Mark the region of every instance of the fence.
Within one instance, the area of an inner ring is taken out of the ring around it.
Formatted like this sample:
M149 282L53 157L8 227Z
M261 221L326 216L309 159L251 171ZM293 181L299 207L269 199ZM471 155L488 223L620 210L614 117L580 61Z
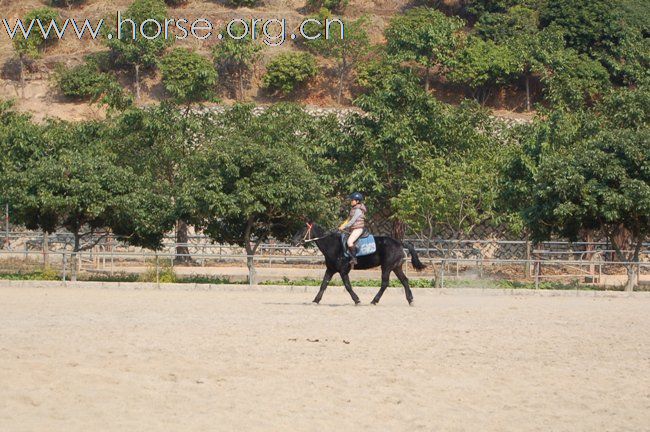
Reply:
M182 245L169 240L160 252L130 247L109 238L104 242L89 250L73 254L70 249L71 242L67 235L47 237L42 236L20 237L21 242L13 241L15 248L0 250L0 272L7 277L46 277L67 280L77 277L88 280L105 280L144 281L160 283L168 281L169 275L182 281L201 283L260 283L303 281L317 282L322 276L323 258L315 248L309 249L281 244L262 244L256 255L250 257L238 246L190 242ZM464 242L437 240L448 247L423 247L419 243L416 249L428 268L425 272L415 273L407 260L407 275L418 282L416 286L525 287L535 288L554 287L621 287L626 281L626 265L634 265L640 277L640 287L644 288L649 284L650 264L646 261L650 251L643 250L644 261L637 263L625 263L605 260L606 255L614 252L604 243L574 243L558 242L543 244L543 248L533 250L524 242L468 241ZM487 258L476 245L493 245L497 243L525 245L529 256L519 259ZM177 265L176 246L184 246L190 248L191 265ZM354 272L367 281L379 278L376 272ZM252 265L246 266L249 257ZM44 269L50 272L43 276Z

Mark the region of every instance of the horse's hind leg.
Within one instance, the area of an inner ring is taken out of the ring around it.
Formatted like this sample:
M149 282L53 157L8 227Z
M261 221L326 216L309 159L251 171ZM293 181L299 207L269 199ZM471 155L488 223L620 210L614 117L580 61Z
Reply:
M329 269L327 269L322 281L319 291L315 298L314 297L313 303L319 304L322 299L324 293L330 281L334 274L334 272Z
M411 306L413 302L413 295L409 285L409 281L403 270L401 265L393 270L396 275L404 287L405 292L407 301Z
M348 273L343 273L342 271L341 276L342 279L346 289L350 295L353 300L355 304L359 304L360 302L359 298L353 290L350 282L349 275Z
M382 276L381 287L380 289L372 301L371 304L376 305L380 300L389 284L390 270L388 269L382 269Z

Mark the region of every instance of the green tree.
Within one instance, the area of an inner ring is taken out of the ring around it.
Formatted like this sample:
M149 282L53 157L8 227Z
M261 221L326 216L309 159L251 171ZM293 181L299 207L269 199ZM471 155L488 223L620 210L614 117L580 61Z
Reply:
M255 7L261 4L263 0L226 0L225 2L228 6L237 8L242 7Z
M508 162L503 164L503 202L513 211L519 211L535 240L542 240L554 235L575 239L582 230L601 232L609 238L621 261L636 261L634 250L640 236L644 236L645 229L637 228L648 216L646 204L648 184L647 173L648 158L647 145L650 116L650 93L646 88L612 90L601 101L589 109L543 111L539 120L520 131L520 146L514 147ZM628 268L629 284L634 284L633 266Z
M341 102L343 91L351 71L368 52L370 48L368 35L365 30L368 23L367 17L362 17L356 20L343 22L344 33L344 37L340 37L340 34L334 33L327 39L323 36L317 39L305 41L306 46L316 53L332 59L336 61L336 74L338 78L337 103ZM331 19L331 13L323 8L317 18L320 22L325 23L327 19ZM324 24L317 30L321 35L325 34ZM311 34L318 34L310 29L307 32ZM336 28L332 26L331 31L337 31Z
M215 96L214 88L218 77L217 73L210 61L199 54L183 48L176 48L164 57L161 63L162 79L163 84L168 93L171 95L175 102L187 105L197 102L212 100Z
M540 12L540 23L542 27L553 26L560 27L563 31L568 47L575 49L580 53L593 54L598 51L607 50L609 46L618 44L623 31L621 24L621 11L620 2L612 0L551 0L544 2Z
M349 2L348 0L307 0L307 5L310 9L314 11L318 11L324 8L330 11L338 12L342 12L347 6Z
M87 0L49 0L50 5L56 7L65 7L70 8L74 6L82 5L82 4L86 3Z
M177 7L188 3L190 1L188 0L165 0L165 3L170 6L173 7Z
M475 30L480 37L486 40L491 40L497 43L505 43L510 41L515 38L520 38L524 35L533 36L538 32L539 18L537 10L519 5L513 7L502 13L487 13L481 16L480 20L476 23Z
M47 47L56 44L58 40L56 33L53 27L59 25L59 13L53 9L46 7L44 8L34 9L25 15L22 20L26 29L32 27L33 31L26 38L24 33L19 32L13 40L14 49L19 57L21 86L24 88L25 84L24 79L24 72L25 66L28 60L38 58ZM51 30L47 38L42 35L41 26L46 33L49 29Z
M262 87L276 93L287 95L291 93L311 78L317 75L318 69L314 56L308 53L302 53L288 52L276 55L267 66L267 71L263 78L263 82Z
M79 252L91 248L112 231L135 244L151 247L159 247L163 236L158 231L151 232L149 227L158 225L156 202L149 199L149 195L139 179L131 170L116 163L116 156L109 151L104 138L107 134L103 124L90 122L70 123L59 121L52 121L43 127L39 151L32 153L20 170L13 169L6 173L9 199L17 222L22 223L29 229L41 229L49 233L64 227L74 235L74 242L72 254L73 278L76 278L76 259Z
M131 105L132 101L132 97L126 93L117 80L114 75L100 71L97 65L90 60L85 63L69 68L62 65L57 66L53 79L59 89L64 96L71 99L81 101L104 104L113 109L121 110Z
M87 0L50 0L49 2L51 6L58 7L64 7L71 8L71 7L80 5L86 3Z
M498 171L494 165L490 164L488 159L479 156L459 158L448 160L442 157L427 159L418 163L419 177L407 185L393 201L392 205L397 209L397 214L413 231L425 233L428 239L433 238L436 233L443 230L459 241L472 235L476 227L487 222L497 223L499 214L497 213L498 183Z
M259 54L263 47L252 37L244 37L240 38L244 33L245 29L241 26L231 26L231 31L237 38L226 37L220 43L216 44L213 50L213 56L215 63L221 74L224 77L229 81L229 87L237 100L242 100L245 95L245 89L250 80L255 63L259 60ZM221 34L226 34L223 30Z
M259 115L254 115L250 105L238 105L229 110L219 121L220 132L213 135L201 164L193 168L199 179L199 207L207 210L204 225L205 231L215 241L237 244L245 248L248 257L248 265L254 284L253 258L260 244L270 237L280 240L289 239L303 222L309 219L331 224L335 204L331 198L332 183L324 180L319 150L318 137L327 132L320 120L314 119L295 106L280 104L271 107Z
M545 98L555 106L560 107L577 108L590 103L611 86L608 71L598 62L583 54L579 54L570 49L554 51L545 61L541 71L542 75L542 82L545 87Z
M465 103L459 108L443 104L427 94L411 74L402 72L386 76L384 81L377 81L372 91L359 97L355 104L366 113L352 116L345 121L345 139L337 145L338 177L342 183L341 189L358 190L367 193L369 209L375 209L393 221L393 235L401 239L404 234L404 222L399 218L391 200L420 175L417 165L419 161L457 151L483 145L489 134L479 134L478 130L491 130L486 114Z
M127 9L123 15L122 34L120 38L115 35L111 38L106 37L106 44L111 50L117 65L133 68L136 93L136 99L140 101L141 95L140 76L141 70L155 67L161 54L173 39L166 39L162 33L157 38L149 39L157 34L159 29L154 22L163 23L167 17L165 3L161 0L135 0ZM149 36L144 38L143 34ZM131 20L135 25L131 24Z
M483 104L487 101L496 87L508 84L521 74L521 64L517 55L509 45L498 45L490 40L485 41L477 37L469 37L465 46L458 52L453 61L451 69L446 77L452 82L467 85L472 91L472 96L478 101Z
M620 261L626 262L628 274L627 290L633 290L638 282L637 264L642 244L650 234L650 130L620 130L604 131L593 139L552 155L539 165L533 205L526 213L526 220L534 238L539 240L548 239L555 234L575 240L583 229L600 230L608 237ZM629 251L616 241L622 234L630 237Z
M405 14L395 16L391 21L385 32L387 43L387 52L404 61L414 61L425 67L425 90L429 90L429 75L432 68L446 66L460 43L458 33L464 26L464 21L456 17L448 17L439 11L423 7L418 7L408 10Z
M188 110L180 111L177 106L168 102L159 105L146 108L128 110L115 120L116 124L111 138L121 164L131 167L136 174L150 185L151 192L163 200L169 213L168 225L158 227L164 232L168 232L175 228L177 245L175 261L180 262L192 262L187 245L189 241L189 225L196 225L198 221L196 198L195 173L191 167L194 158L202 157L202 144L210 139L213 129L211 115Z
M7 177L4 173L25 171L24 170L28 161L34 154L38 154L42 150L41 143L41 138L42 128L33 122L30 115L16 111L13 101L0 100L0 170L3 174L0 178L0 204L6 204L9 200L9 188L11 185Z

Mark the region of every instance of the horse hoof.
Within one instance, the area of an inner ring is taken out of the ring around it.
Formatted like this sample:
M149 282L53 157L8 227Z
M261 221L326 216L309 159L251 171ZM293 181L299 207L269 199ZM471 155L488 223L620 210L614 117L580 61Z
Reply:
M409 301L409 305L410 307L414 307L415 305L414 306L414 301L410 300L412 301Z
M355 301L355 306L359 306L361 303L360 301Z
M373 301L372 300L371 305L375 306L379 303L377 301Z
M319 305L319 301L314 300L314 301L311 302L315 305Z

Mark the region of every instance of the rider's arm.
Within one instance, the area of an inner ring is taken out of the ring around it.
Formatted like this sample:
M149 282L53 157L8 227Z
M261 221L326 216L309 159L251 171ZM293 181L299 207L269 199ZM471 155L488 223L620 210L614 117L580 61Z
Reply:
M357 208L353 214L352 219L351 217L348 221L341 225L340 229L346 229L353 225L356 221L362 214L362 210Z

